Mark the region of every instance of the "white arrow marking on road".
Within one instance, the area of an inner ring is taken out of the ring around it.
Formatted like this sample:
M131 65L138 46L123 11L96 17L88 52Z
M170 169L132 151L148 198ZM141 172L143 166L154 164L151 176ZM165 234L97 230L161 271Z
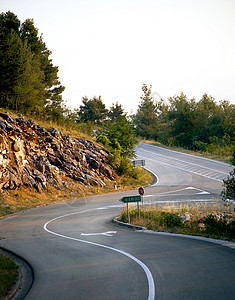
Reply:
M113 236L114 233L117 233L117 231L106 231L108 232L100 233L82 233L79 235L87 236L91 236L102 235L109 236Z
M196 194L200 195L211 194L209 192L203 191Z

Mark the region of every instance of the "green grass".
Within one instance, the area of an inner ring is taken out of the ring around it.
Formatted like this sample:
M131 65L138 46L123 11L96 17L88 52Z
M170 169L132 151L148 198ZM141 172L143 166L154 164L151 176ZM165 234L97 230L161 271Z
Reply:
M18 267L13 260L8 257L4 255L0 254L0 297L1 297L7 294L7 292L9 292L14 284L18 275Z

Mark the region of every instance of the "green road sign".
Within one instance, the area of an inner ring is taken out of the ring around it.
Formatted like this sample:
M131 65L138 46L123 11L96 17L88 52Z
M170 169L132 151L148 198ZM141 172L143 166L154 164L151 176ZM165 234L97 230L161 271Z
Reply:
M139 195L135 196L129 196L121 198L120 201L124 203L135 202L141 202L141 196Z

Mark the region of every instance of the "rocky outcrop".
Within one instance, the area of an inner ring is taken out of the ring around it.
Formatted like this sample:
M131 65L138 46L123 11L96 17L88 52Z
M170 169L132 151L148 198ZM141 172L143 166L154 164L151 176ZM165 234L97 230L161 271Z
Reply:
M33 187L39 192L49 184L59 188L64 186L66 178L70 178L84 185L90 185L105 186L105 180L114 180L116 174L108 163L109 152L102 147L97 145L90 141L82 139L72 138L68 135L63 134L53 127L47 130L30 119L26 120L20 115L13 119L9 114L0 112L0 190L9 189L14 189L22 185Z

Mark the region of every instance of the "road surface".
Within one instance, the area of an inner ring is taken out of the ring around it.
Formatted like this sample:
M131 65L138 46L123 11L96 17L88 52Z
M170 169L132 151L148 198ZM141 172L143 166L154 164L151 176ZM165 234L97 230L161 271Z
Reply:
M203 240L149 232L136 231L123 227L115 226L111 221L120 211L125 206L118 200L125 195L137 195L137 191L129 191L76 199L72 201L65 201L58 204L37 208L0 220L0 245L16 252L27 260L33 267L35 274L34 284L25 299L79 299L83 300L94 299L118 299L122 300L129 299L231 299L235 299L235 246L228 243L218 244ZM226 177L232 168L226 164L187 155L144 144L140 144L137 150L138 159L146 159L146 168L155 173L157 180L156 184L146 188L144 202L163 202L180 201L189 203L214 201L218 199L222 188L222 179Z

